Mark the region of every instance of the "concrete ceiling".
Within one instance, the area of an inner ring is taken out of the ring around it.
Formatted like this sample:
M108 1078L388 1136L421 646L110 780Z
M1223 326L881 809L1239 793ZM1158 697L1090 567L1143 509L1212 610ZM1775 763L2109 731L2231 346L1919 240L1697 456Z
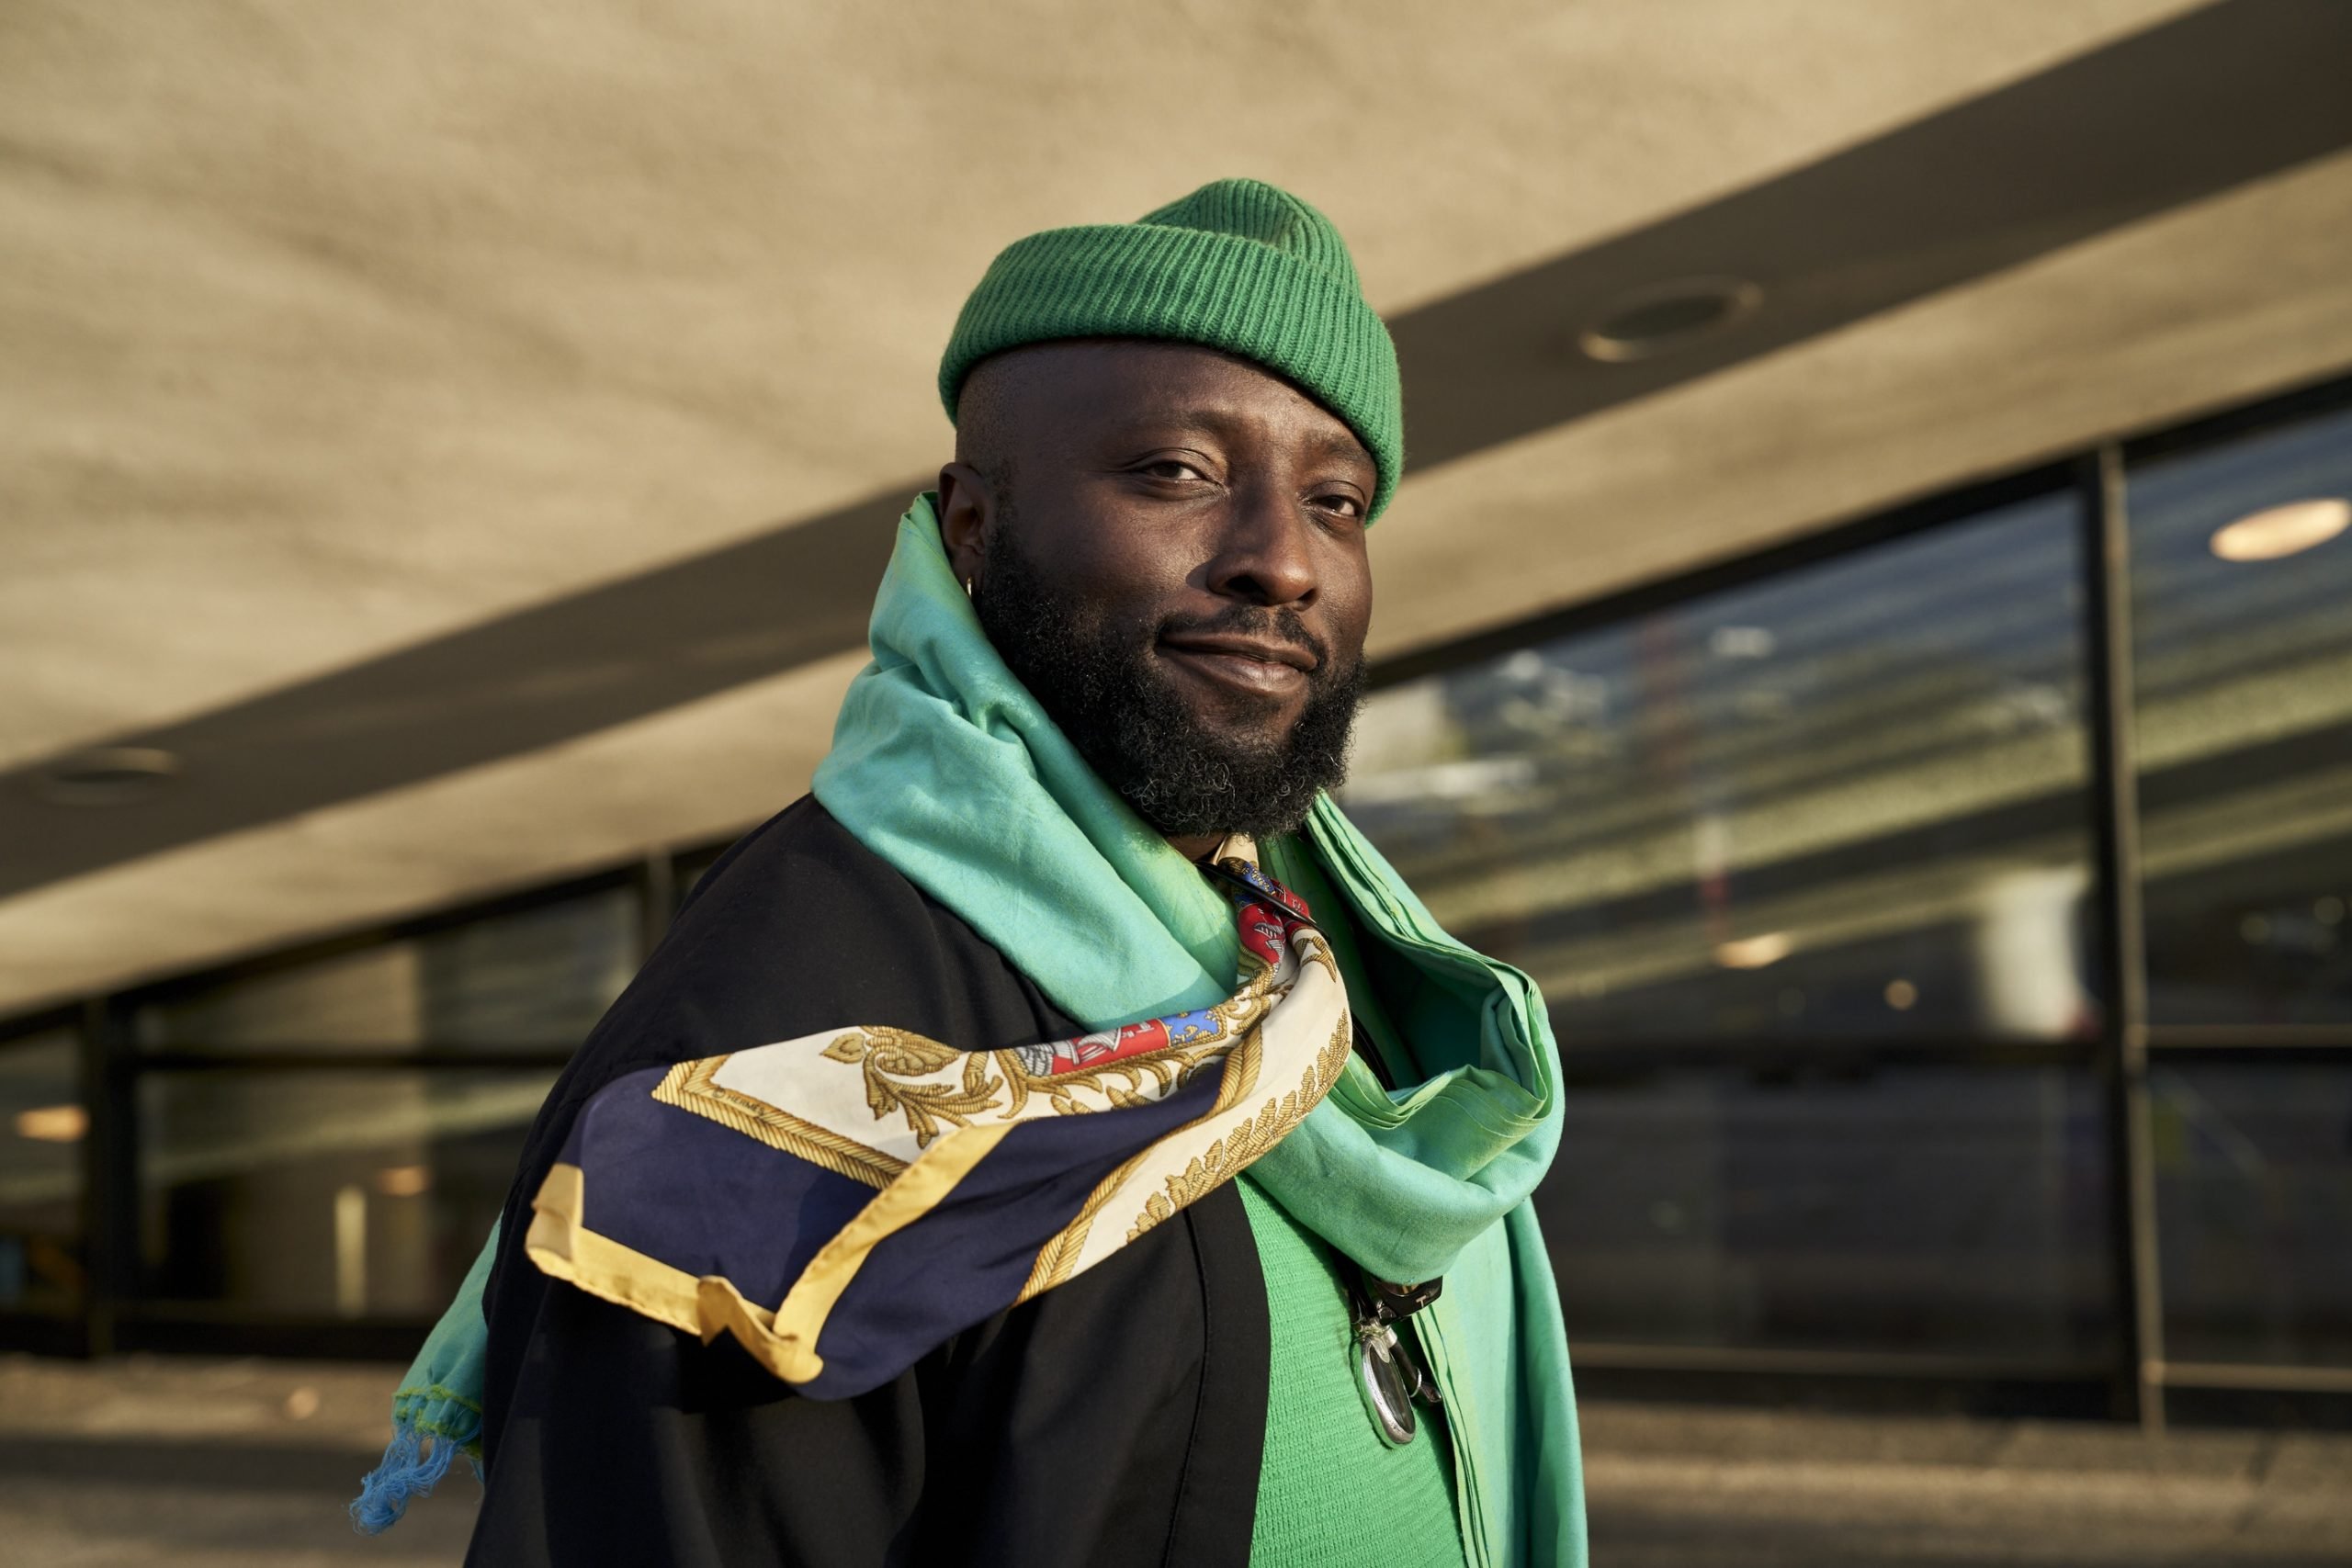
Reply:
M930 373L960 299L1001 243L1040 226L1130 217L1219 173L1255 173L1330 211L1405 349L1416 468L1375 538L1382 651L1421 647L1801 534L1861 510L2352 366L2352 118L2331 66L2352 53L2352 10L2324 0L1588 1L1567 4L990 7L750 6L135 6L19 0L0 23L0 1010L11 1010L735 829L792 798L822 750L888 516L947 449ZM1766 286L1754 322L1684 355L1604 367L1573 354L1574 330L1618 291L1664 277L1732 271ZM169 745L189 770L167 795L111 809L52 804L36 787L42 765L74 748L125 739Z

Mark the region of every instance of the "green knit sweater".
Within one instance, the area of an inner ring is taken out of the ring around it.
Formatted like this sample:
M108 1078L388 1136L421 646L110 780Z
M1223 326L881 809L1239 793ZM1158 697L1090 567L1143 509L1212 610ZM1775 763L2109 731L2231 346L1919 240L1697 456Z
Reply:
M1272 1322L1270 1396L1250 1560L1253 1568L1459 1568L1465 1562L1454 1503L1452 1454L1442 1420L1421 1411L1420 1436L1402 1449L1389 1449L1379 1437L1354 1382L1351 1316L1339 1258L1324 1242L1292 1218L1246 1174L1238 1180L1259 1251Z

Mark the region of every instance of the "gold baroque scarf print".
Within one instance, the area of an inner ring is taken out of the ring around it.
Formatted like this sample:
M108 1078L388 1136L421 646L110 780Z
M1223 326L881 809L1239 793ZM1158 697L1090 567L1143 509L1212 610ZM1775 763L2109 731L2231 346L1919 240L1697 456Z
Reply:
M890 1381L955 1333L1083 1272L1238 1174L1295 1129L1337 1082L1352 1044L1352 1024L1339 969L1306 904L1239 856L1227 856L1215 874L1233 909L1242 953L1237 991L1215 1006L1057 1041L967 1052L903 1030L855 1025L622 1077L590 1098L537 1197L526 1251L544 1272L707 1340L729 1332L769 1371L817 1398L849 1397Z

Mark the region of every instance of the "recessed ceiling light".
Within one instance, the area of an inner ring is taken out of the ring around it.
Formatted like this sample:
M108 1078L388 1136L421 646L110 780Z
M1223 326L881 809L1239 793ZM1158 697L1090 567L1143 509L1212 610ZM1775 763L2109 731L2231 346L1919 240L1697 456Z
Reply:
M2223 526L2211 536L2211 548L2217 557L2230 561L2250 561L2278 558L2312 548L2345 532L2352 523L2352 502L2339 496L2299 501L2256 512Z
M1611 301L1578 335L1578 346L1593 359L1616 364L1647 358L1725 330L1753 313L1761 301L1762 290L1752 282L1732 276L1702 276L1675 280L1637 289Z
M105 806L125 804L147 797L176 779L183 768L176 754L154 747L97 747L55 761L38 775L40 793L55 803L76 806Z

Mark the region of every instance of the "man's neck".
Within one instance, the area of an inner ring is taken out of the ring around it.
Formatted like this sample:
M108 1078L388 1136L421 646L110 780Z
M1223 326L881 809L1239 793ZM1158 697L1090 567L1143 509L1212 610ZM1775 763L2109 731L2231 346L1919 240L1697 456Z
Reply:
M1204 861L1227 840L1230 834L1218 833L1204 835L1166 835L1169 842L1188 859L1197 862Z

